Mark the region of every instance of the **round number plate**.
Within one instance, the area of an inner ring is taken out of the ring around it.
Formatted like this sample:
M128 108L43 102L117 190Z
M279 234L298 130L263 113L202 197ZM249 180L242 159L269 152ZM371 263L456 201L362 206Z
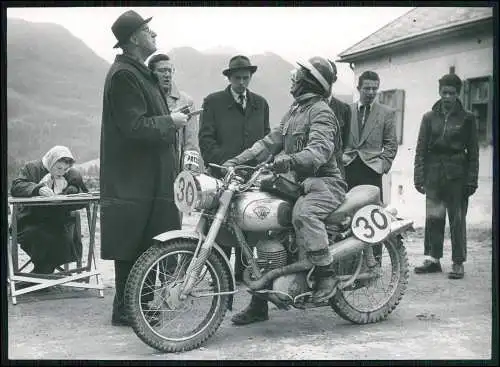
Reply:
M383 208L377 205L367 205L358 210L354 216L351 225L352 233L359 239L368 243L376 243L385 239L390 233L390 225L391 221L390 218Z
M196 181L193 174L187 170L179 173L174 183L174 197L175 203L180 212L186 213L190 213L196 209L197 199Z

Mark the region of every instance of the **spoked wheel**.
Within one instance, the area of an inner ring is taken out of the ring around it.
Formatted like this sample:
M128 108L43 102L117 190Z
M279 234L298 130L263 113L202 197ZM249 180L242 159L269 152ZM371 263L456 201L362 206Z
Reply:
M335 311L344 319L358 324L364 324L377 322L387 318L399 303L407 287L409 275L408 260L406 250L400 238L393 238L382 243L380 254L375 254L379 264L371 271L377 274L369 279L361 280L357 280L350 286L340 289L336 292L335 296L330 299L330 304Z
M230 291L229 275L223 264L223 259L213 250L201 270L192 292L183 301L180 297L187 270L196 248L196 242L185 239L181 239L163 244L153 246L143 253L134 265L127 280L125 295L125 304L134 331L144 343L162 352L176 352L190 350L196 348L213 335L220 325L227 311L229 295L212 295L210 294Z

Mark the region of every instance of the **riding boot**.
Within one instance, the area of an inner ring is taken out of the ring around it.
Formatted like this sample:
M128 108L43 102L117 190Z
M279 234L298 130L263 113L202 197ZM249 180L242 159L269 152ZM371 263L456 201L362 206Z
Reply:
M336 292L339 281L338 277L335 276L335 273L332 269L330 264L326 266L316 266L314 271L314 275L316 279L316 289L313 293L312 298L313 303L321 303L329 300Z
M265 321L269 319L268 312L268 304L267 300L262 299L254 295L253 294L250 304L242 311L234 315L231 320L236 325L244 325L252 323L261 321Z

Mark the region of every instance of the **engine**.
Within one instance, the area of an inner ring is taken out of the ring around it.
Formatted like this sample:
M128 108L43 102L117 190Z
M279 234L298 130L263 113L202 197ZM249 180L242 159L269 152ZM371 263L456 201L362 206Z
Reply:
M297 250L294 238L290 238L290 231L282 231L272 234L271 238L258 241L256 245L259 266L265 272L282 267L293 261L294 255ZM305 272L300 272L286 275L279 277L273 281L272 290L279 292L275 295L284 303L291 304L295 297L308 291L308 287Z
M278 238L270 238L272 239L260 240L256 245L258 261L260 267L264 269L264 272L278 268L287 265L287 261L288 255L287 251L285 247Z
M272 230L279 230L291 227L291 218L293 206L291 202L280 198L274 195L256 190L241 193L235 200L232 210L232 215L237 225L244 231L249 231L258 232Z

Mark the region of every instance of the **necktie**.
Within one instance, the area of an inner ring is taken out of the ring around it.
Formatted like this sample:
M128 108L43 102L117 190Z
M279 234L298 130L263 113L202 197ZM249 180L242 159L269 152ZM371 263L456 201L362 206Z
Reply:
M359 136L361 137L362 132L365 124L370 112L370 105L362 105L360 108L358 118Z
M362 124L364 126L368 118L370 111L370 105L364 105L363 111L363 115Z
M243 94L239 94L238 97L239 103L244 111L245 108L245 98Z

